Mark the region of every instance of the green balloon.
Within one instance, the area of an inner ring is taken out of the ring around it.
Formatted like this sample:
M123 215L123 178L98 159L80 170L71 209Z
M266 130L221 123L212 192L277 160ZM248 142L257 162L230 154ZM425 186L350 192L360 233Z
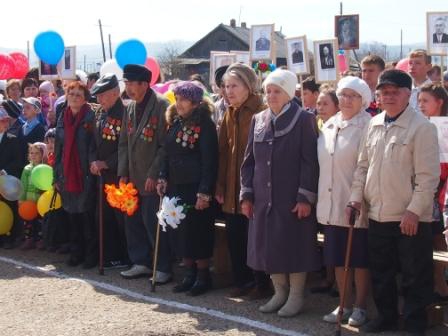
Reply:
M52 188L53 180L53 169L51 166L44 164L40 164L33 168L33 169L31 173L31 181L34 186L38 189L46 191L51 189Z

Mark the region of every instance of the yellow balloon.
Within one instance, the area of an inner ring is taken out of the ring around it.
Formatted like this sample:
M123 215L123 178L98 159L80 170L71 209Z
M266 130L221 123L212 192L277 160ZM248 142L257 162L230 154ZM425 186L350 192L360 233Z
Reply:
M39 198L37 202L37 207L39 214L43 217L50 209L50 205L52 198L54 190L50 188L50 190L44 192ZM61 208L62 204L61 198L59 194L57 192L54 207L54 209L58 209Z
M10 207L4 202L0 201L0 235L5 235L9 234L13 224L13 213Z

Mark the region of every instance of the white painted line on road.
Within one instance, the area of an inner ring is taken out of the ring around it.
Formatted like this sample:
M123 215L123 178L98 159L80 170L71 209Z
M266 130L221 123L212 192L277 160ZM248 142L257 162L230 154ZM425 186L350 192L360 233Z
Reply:
M306 334L290 330L279 328L270 324L234 315L227 314L220 311L178 302L149 296L126 289L102 282L90 279L72 277L60 272L50 270L23 262L10 258L0 256L0 261L22 267L29 270L46 274L47 275L65 280L76 281L88 284L98 288L104 289L121 295L125 295L132 298L154 304L162 305L186 311L208 315L217 318L241 324L275 334L289 336L310 336Z

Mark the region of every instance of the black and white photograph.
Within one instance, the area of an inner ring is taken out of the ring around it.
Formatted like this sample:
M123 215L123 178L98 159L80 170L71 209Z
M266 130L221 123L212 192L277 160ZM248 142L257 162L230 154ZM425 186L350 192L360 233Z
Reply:
M242 63L250 66L251 65L250 60L250 53L249 51L231 50L230 49L230 53L236 55L236 62Z
M61 78L62 79L72 79L76 78L76 47L74 46L66 46L64 51L64 55L58 65L58 69L60 70Z
M210 51L210 84L214 84L214 78L213 74L214 74L216 69L223 66L229 65L233 63L237 62L237 55L233 53L226 52L220 51Z
M292 71L297 74L305 74L309 73L309 63L307 49L307 45L306 36L300 36L296 37L286 38L287 52L287 60L288 68Z
M52 65L48 63L42 62L44 61L39 61L39 79L42 80L53 80L58 78L58 70L57 65Z
M273 60L274 40L274 24L267 24L265 25L254 25L251 27L250 46L251 60Z
M335 17L335 36L338 40L339 48L344 50L355 49L359 49L359 15L340 15Z
M337 39L330 39L326 40L314 41L314 61L316 82L329 82L337 80L338 73L337 50L338 50Z
M427 49L430 54L435 55L448 55L448 12L427 12Z

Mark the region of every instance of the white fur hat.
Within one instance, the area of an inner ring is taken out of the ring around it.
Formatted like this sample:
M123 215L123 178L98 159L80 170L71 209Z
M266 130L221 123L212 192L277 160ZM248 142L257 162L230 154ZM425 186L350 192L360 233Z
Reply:
M362 105L365 110L368 107L372 100L372 93L367 83L363 80L357 77L351 76L346 76L341 79L338 83L336 93L340 96L341 91L346 88L354 90L357 93L362 97Z
M296 85L298 84L297 76L292 72L288 70L281 69L277 69L270 73L264 81L263 85L265 92L267 85L272 84L276 85L285 91L291 99L295 96Z

